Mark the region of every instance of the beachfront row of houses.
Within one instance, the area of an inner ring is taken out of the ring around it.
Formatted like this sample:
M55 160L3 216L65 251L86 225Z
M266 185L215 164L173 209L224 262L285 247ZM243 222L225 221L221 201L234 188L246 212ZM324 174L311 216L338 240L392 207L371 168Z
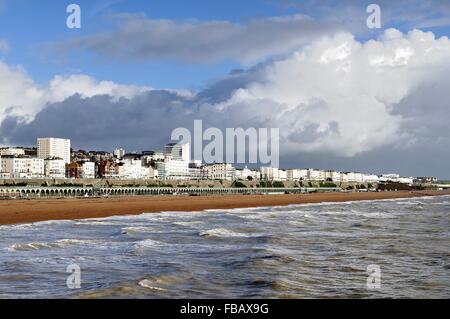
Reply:
M243 168L239 169L228 163L204 164L200 161L192 161L190 157L190 144L166 144L164 151L146 151L139 153L127 153L122 149L117 149L112 152L82 151L71 151L70 140L57 138L38 138L36 148L13 148L9 147L0 149L0 179L33 179L37 178L68 179L88 179L103 178L111 179L180 180L225 180L229 181L240 180L293 181L312 181L340 183L345 182L370 183L393 181L412 185L416 180L412 177L404 178L397 174L381 175L314 169L282 169L270 167L263 167L256 169ZM435 178L421 178L429 182L435 182Z

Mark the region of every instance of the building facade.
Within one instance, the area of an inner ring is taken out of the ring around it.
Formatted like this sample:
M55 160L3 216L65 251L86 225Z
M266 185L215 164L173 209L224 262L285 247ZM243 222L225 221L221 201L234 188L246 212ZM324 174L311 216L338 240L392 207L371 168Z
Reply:
M173 179L171 180L182 179L180 180L190 179L190 173L189 162L180 160L167 159L162 162L156 162L156 168L158 172L158 177L161 179Z
M64 160L65 164L69 164L71 161L71 152L70 145L71 143L69 139L53 138L37 138L37 157L41 159L53 158L57 157Z
M32 158L24 156L17 157L15 156L2 156L0 159L0 171L10 178L22 179L23 178L40 178L44 177L44 162L42 159Z
M44 172L46 177L51 178L57 179L61 179L65 178L66 174L66 164L64 160L60 158L48 158L44 160Z
M171 156L172 159L178 161L186 161L188 164L190 161L190 145L189 143L183 144L170 143L165 146L165 155Z
M0 149L0 156L13 156L17 157L25 155L25 150L21 148L2 148L4 149Z
M215 163L217 164L212 164L206 165L202 167L203 176L207 179L212 180L225 180L232 181L236 179L236 169L231 165L233 164L223 163Z

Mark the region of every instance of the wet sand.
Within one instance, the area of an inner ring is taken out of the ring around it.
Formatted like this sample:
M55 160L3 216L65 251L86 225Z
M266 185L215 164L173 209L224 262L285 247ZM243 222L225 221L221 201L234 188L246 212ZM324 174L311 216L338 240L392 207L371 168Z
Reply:
M29 223L52 220L70 220L107 217L119 215L133 215L145 213L168 211L200 211L208 209L224 209L269 206L281 206L296 204L368 200L406 198L426 196L450 195L450 191L427 191L401 192L358 193L326 193L304 194L272 195L239 195L217 196L144 196L130 197L79 199L74 198L54 199L10 200L0 201L0 225L12 224Z

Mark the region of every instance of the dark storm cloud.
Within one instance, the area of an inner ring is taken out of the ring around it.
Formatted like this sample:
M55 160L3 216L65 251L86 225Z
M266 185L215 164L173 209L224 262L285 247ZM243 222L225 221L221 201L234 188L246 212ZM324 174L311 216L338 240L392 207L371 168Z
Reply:
M11 144L33 145L38 136L60 136L70 137L73 141L73 146L83 148L97 148L109 150L116 146L120 146L134 149L145 149L152 146L163 145L166 141L172 126L177 124L177 120L185 113L185 100L176 94L165 91L152 91L131 99L122 98L113 102L110 97L106 95L83 99L79 95L75 95L60 103L50 105L37 114L34 120L27 124L21 124L18 118L8 117L0 127L0 135L8 138Z
M159 149L170 140L171 131L178 127L186 127L192 129L194 119L204 119L204 128L212 126L221 128L232 127L263 127L270 123L273 106L255 105L244 108L237 103L224 112L201 102L214 97L214 91L224 92L231 86L228 79L214 84L215 90L206 90L194 98L186 98L168 91L153 91L128 99L112 100L108 95L85 98L75 95L60 103L50 105L40 112L33 121L27 124L21 123L19 118L9 117L0 125L0 136L7 137L11 145L34 145L37 136L53 136L70 137L75 148L110 150L116 147L123 147L130 151L136 150ZM395 107L395 112L406 118L403 131L416 135L419 130L421 138L404 147L384 146L355 156L351 158L337 156L324 150L311 153L299 151L294 155L281 144L281 163L283 167L315 167L324 169L355 170L374 173L391 172L398 172L404 175L434 175L444 178L450 178L450 169L446 158L450 156L450 136L446 127L450 112L446 99L448 85L444 82L433 82L414 92ZM287 137L288 140L317 139L317 133L315 124L309 124L303 131L292 130ZM338 133L339 129L337 123L330 123L329 130ZM426 107L438 100L443 101L436 107Z

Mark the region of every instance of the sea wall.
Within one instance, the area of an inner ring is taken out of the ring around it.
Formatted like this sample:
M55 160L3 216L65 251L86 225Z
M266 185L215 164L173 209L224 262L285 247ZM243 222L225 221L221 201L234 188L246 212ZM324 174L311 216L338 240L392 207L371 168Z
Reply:
M4 179L0 179L0 186L25 186L34 187L38 186L45 187L63 187L67 186L80 187L93 187L97 188L104 187L181 187L206 188L228 188L233 187L233 181L207 180L130 180L108 179ZM284 181L283 184L285 188L306 187L320 187L322 183L313 181L305 181L301 182L295 181ZM363 184L366 189L371 186L376 187L377 183L336 183L336 186L345 189L352 187L359 187ZM239 181L248 188L255 188L261 186L261 181Z

